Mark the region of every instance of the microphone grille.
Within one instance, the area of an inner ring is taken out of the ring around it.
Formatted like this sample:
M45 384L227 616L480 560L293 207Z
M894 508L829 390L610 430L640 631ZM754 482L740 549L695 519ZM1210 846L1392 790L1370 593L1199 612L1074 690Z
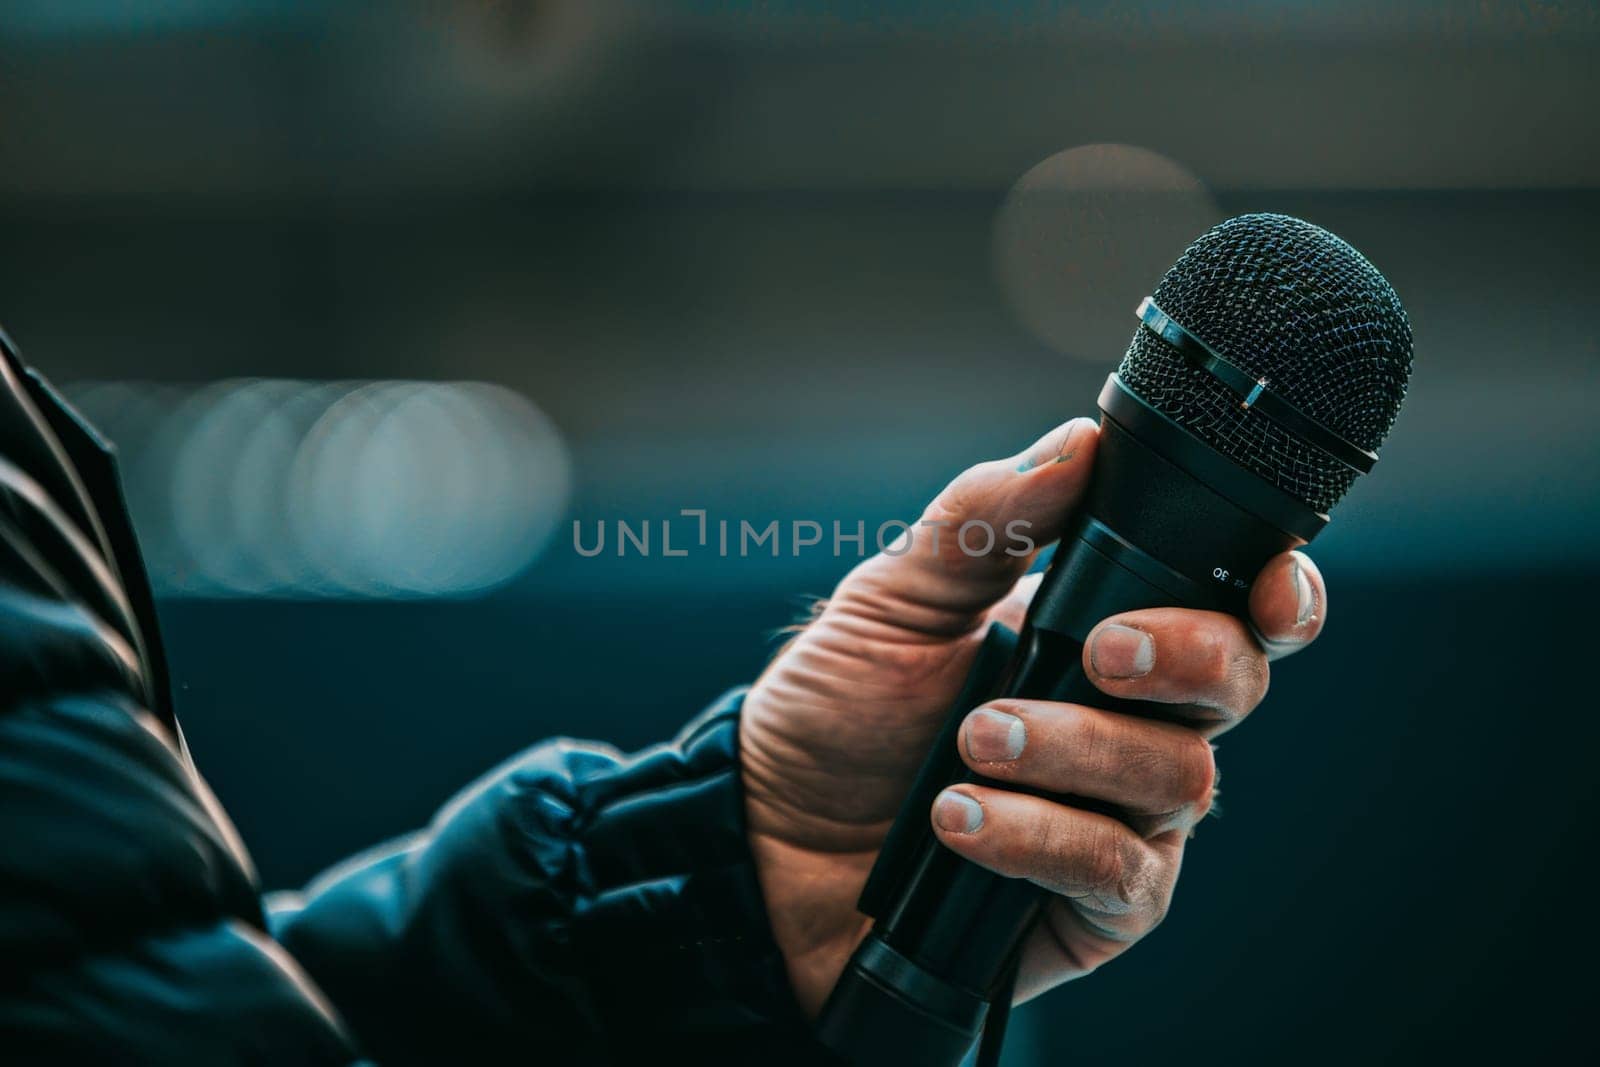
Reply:
M1352 246L1320 227L1283 214L1253 214L1234 217L1212 228L1191 244L1163 277L1152 296L1160 310L1253 378L1265 378L1276 394L1330 430L1363 449L1376 450L1392 426L1405 395L1412 362L1412 334L1405 311L1386 278ZM1169 342L1139 327L1118 371L1130 390L1211 446L1319 512L1327 512L1351 486L1357 473L1333 456L1291 435L1258 412L1242 408L1238 397L1214 377L1189 363Z

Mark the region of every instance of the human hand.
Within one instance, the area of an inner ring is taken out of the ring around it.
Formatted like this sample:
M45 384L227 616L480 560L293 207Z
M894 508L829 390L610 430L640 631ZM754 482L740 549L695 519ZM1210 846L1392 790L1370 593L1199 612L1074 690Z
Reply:
M965 522L985 522L998 533L1018 519L1039 547L1059 537L1089 481L1098 432L1093 420L1079 418L1056 429L1018 456L972 466L929 504L919 524L903 554L880 553L851 570L812 620L775 658L744 700L740 745L750 840L773 928L802 1008L815 1015L871 923L854 908L867 874L991 622L1019 629L1040 576L1023 577L1035 553L1012 555L1016 543L998 535L988 553L973 555L954 536ZM962 784L942 792L929 813L939 839L957 853L1004 875L1029 879L1057 894L1025 948L1018 985L1019 1000L1092 971L1153 929L1167 912L1189 833L1210 807L1216 776L1210 739L1242 721L1267 692L1268 660L1296 651L1316 637L1326 617L1326 591L1317 569L1303 554L1289 551L1270 561L1255 581L1249 600L1255 633L1229 614L1172 608L1128 612L1099 623L1084 645L1084 671L1109 696L1168 704L1177 722L1163 722L1072 704L1002 698L970 712L959 735L963 760L990 780L1105 801L1126 812L1127 822L994 785Z

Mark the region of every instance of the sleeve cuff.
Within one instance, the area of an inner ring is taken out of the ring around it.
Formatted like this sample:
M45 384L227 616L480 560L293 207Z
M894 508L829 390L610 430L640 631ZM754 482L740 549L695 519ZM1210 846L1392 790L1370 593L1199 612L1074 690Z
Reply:
M622 1048L661 1051L663 1038L689 1038L704 1062L819 1062L772 933L747 839L737 743L743 689L729 692L685 727L674 742L645 751L586 780L576 778L573 799L574 876L581 887L568 931L574 967L583 971L603 1028Z
M782 956L773 939L746 834L737 745L742 691L734 691L691 722L674 741L627 756L605 746L562 739L538 745L486 776L445 807L430 830L359 858L320 879L295 906L275 909L274 929L333 999L365 1044L385 1063L433 1062L460 1048L538 1049L552 1062L650 1063L673 1050L691 1049L698 1064L822 1063L790 988Z

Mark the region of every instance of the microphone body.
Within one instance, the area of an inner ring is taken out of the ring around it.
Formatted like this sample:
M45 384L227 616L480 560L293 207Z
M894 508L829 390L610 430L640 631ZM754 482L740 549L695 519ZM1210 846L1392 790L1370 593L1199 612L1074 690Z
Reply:
M959 1065L983 1028L989 1005L1005 985L1048 894L1029 881L1002 877L970 863L941 846L928 827L928 809L939 790L955 782L984 780L960 762L955 733L970 708L1001 696L1084 703L1155 715L1159 707L1109 699L1086 679L1082 665L1083 643L1091 628L1110 615L1149 607L1172 606L1222 611L1246 618L1249 586L1267 560L1313 537L1327 520L1301 502L1228 461L1132 393L1114 373L1101 394L1102 426L1093 478L1074 527L1063 537L1016 641L994 634L936 741L862 895L862 910L877 921L825 1005L818 1032L822 1042L854 1063L909 1062L935 1067ZM1106 812L1103 804L1070 797L1073 805Z

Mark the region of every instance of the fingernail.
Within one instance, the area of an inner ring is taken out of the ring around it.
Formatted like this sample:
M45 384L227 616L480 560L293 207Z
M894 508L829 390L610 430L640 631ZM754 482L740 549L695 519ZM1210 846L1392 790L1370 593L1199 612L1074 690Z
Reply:
M1081 424L1076 420L1069 425L1066 436L1059 446L1054 462L1060 463L1069 461L1075 457L1076 453L1074 442Z
M1296 627L1303 626L1315 618L1316 600L1314 587L1304 566L1296 559L1292 563L1294 585L1297 599Z
M1026 473L1038 467L1070 461L1075 458L1077 450L1074 443L1082 426L1083 420L1075 420L1067 425L1064 438L1054 447L1053 452L1042 455L1028 455L1017 468L1017 473ZM1045 445L1042 440L1039 445Z
M936 798L933 814L936 825L947 832L968 834L979 830L983 823L983 809L979 803L965 794L947 789Z
M1023 720L1014 715L989 709L979 709L968 715L965 732L966 746L970 758L983 762L1013 761L1021 755L1026 743L1026 728Z
M1091 646L1091 664L1099 675L1111 678L1133 678L1148 674L1154 666L1154 647L1150 635L1140 630L1118 624L1112 624L1100 628Z

